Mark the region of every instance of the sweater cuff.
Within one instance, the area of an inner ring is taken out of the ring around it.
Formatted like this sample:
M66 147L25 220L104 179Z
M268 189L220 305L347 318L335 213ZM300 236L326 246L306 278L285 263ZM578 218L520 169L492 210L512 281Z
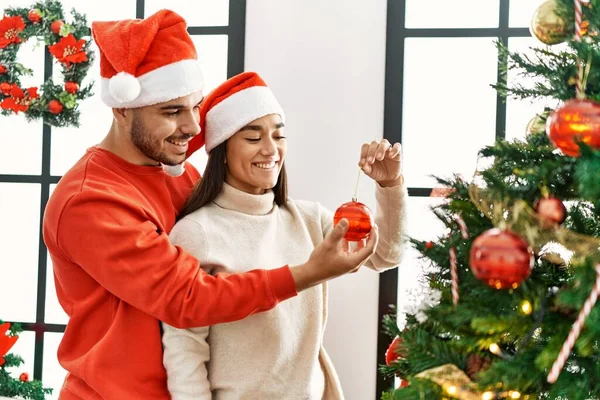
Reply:
M266 271L269 283L270 290L275 301L277 303L293 297L297 295L296 285L289 267L290 266L286 265L279 268Z

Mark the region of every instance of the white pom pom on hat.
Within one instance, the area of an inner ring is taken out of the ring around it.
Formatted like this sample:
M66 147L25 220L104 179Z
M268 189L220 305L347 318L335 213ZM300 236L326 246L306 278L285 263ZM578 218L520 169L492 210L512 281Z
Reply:
M111 95L114 99L122 103L128 103L134 101L139 95L141 91L141 86L139 80L132 75L126 72L120 72L108 80L110 81L108 87Z

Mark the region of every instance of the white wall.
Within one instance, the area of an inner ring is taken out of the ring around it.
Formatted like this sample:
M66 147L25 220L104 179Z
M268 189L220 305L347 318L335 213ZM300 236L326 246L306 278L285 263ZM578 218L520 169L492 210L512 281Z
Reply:
M245 69L259 72L281 102L286 114L286 131L289 147L287 164L291 197L318 201L333 210L352 198L358 171L357 165L361 144L383 136L384 73L385 57L386 0L247 0ZM378 275L369 269L330 283L329 319L324 343L338 371L347 400L375 399L376 370ZM374 185L363 174L359 190L359 200L374 208Z

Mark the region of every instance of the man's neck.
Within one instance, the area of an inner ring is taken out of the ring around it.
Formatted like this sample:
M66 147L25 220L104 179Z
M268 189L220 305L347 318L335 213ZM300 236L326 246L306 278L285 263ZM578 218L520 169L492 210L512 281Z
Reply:
M117 124L114 121L106 137L98 144L98 147L109 151L128 162L137 165L160 165L157 161L151 159L141 152L130 140L130 136L121 130Z

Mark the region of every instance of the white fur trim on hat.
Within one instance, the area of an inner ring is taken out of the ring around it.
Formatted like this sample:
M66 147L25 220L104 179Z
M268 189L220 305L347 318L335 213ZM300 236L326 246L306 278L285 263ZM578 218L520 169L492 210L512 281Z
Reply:
M214 148L228 139L250 122L270 114L280 114L283 123L285 118L282 108L269 88L265 86L254 86L235 93L231 95L216 105L206 113L205 144L207 154Z
M180 176L184 173L185 169L185 167L184 163L183 163L176 165L172 166L168 165L163 165L163 171L167 174L171 176L176 177Z
M119 73L110 79L102 78L101 83L101 97L104 103L112 108L134 108L152 105L168 101L194 93L204 88L204 78L197 60L187 59L158 68L136 78L129 74ZM133 82L129 77L137 81L140 90L137 96L133 97L135 90Z

